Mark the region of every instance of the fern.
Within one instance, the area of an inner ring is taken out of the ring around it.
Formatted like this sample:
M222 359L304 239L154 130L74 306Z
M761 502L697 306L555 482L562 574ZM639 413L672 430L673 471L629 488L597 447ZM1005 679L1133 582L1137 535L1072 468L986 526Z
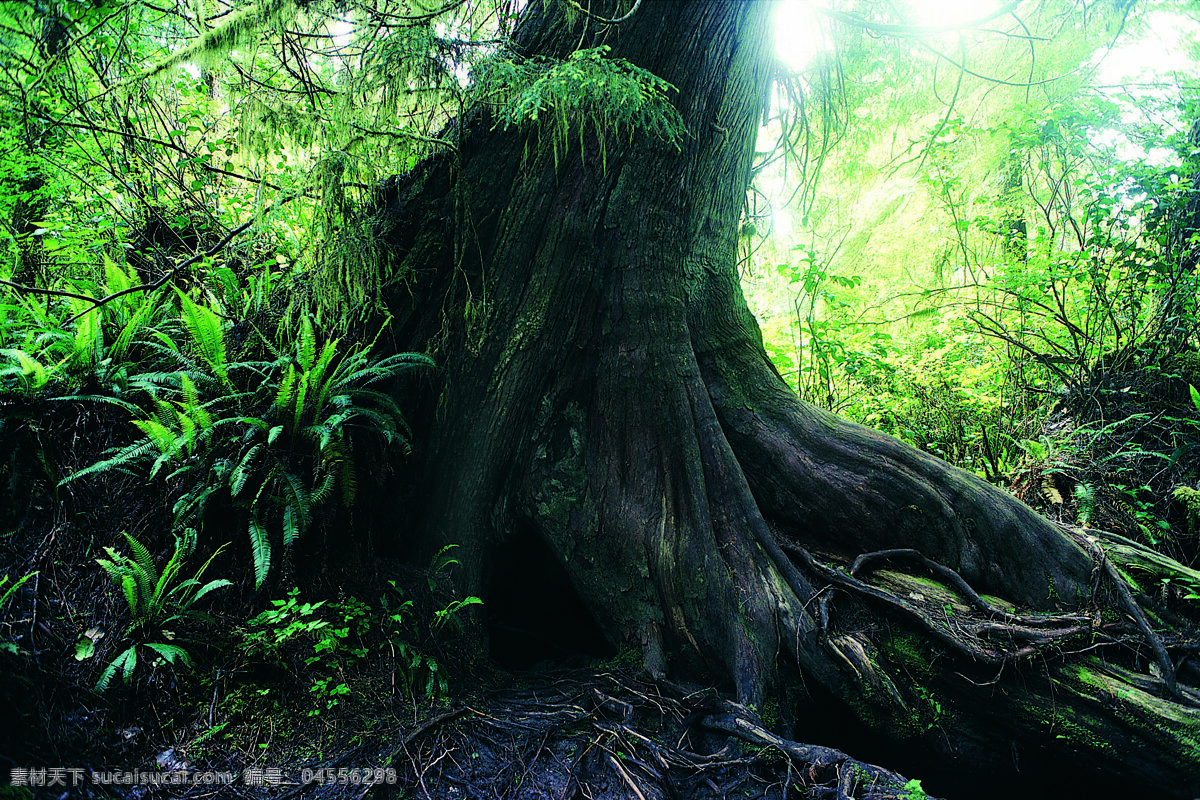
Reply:
M16 592L25 583L39 574L36 570L23 576L6 589L5 587L11 578L5 574L0 580L0 590L4 590L0 594L0 610L2 610Z
M46 386L49 381L47 370L38 360L21 349L11 348L0 349L0 355L15 360L16 364L0 369L0 382L6 378L14 378L20 391L25 394L33 394Z
M248 528L254 569L256 589L261 587L269 572L271 560L271 549L267 530L256 517L251 516L248 523Z
M136 646L131 646L116 657L103 671L95 686L95 690L99 692L105 691L118 670L121 670L123 679L127 684L131 680L137 664Z
M311 520L311 511L312 505L309 491L300 477L290 471L281 469L276 477L280 479L284 490L285 500L284 533L284 546L290 546L303 532Z
M251 474L256 457L263 451L263 445L255 443L252 447L248 448L230 477L229 485L231 496L236 499L242 492Z
M653 74L622 59L608 58L609 46L576 51L564 62L538 57L520 63L498 60L482 71L476 87L476 98L498 105L497 118L506 126L541 122L549 131L556 165L568 145L573 130L581 140L589 128L595 133L600 149L601 164L605 165L609 136L616 134L628 139L638 132L645 132L679 149L687 132L681 115L667 98L674 87Z
M196 303L180 290L175 289L181 303L182 320L201 357L224 384L229 383L226 367L226 351L223 331L219 317L208 307Z
M107 452L115 452L112 456L75 472L62 479L59 483L60 487L72 481L91 475L99 475L113 470L124 471L127 466L148 458L156 448L156 443L152 440L146 439L121 448L117 448Z

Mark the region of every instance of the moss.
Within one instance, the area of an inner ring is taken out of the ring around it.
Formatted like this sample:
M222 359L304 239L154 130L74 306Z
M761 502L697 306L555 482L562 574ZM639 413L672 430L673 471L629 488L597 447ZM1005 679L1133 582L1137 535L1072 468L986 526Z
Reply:
M991 606L1010 612L1015 612L1018 608L1014 603L1004 598L993 595L985 594L980 594L981 598Z
M884 695L868 685L862 685L851 692L843 694L843 698L861 722L874 731L895 740L906 740L919 739L951 715L936 700L934 693L920 685L913 687L917 697L905 707L895 702L894 698Z
M761 720L766 727L771 730L778 730L781 721L780 708L780 702L778 697L773 696L764 701L761 716Z
M927 681L933 680L938 675L932 664L933 655L926 643L921 637L909 632L893 633L881 641L881 650L888 660L897 664L915 677Z
M1183 506L1186 514L1188 533L1192 535L1200 535L1200 491L1190 487L1181 486L1175 489L1172 494L1172 498Z
M621 673L634 674L640 673L645 665L642 651L638 648L624 644L616 655L603 661L600 666L601 670Z
M1200 389L1200 353L1190 352L1180 352L1172 355L1163 361L1162 369L1165 376L1177 376L1183 381Z
M1200 760L1200 725L1191 710L1156 696L1136 684L1142 677L1116 665L1093 663L1064 666L1061 673L1063 684L1083 696L1100 699L1110 708L1123 729L1132 732L1127 744L1139 748L1149 741L1172 752L1183 772L1192 771ZM1063 726L1060 735L1078 747L1084 747L1098 751L1116 752L1120 749L1111 740L1112 725L1104 722L1100 716L1078 714L1069 709L1064 709L1055 715L1055 722Z

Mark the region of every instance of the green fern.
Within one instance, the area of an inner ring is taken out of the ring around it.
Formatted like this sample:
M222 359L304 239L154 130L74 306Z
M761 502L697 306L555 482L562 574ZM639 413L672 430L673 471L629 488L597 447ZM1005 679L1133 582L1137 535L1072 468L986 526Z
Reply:
M520 62L497 60L481 71L475 90L477 99L497 106L497 118L506 126L538 122L547 128L552 138L554 161L558 163L574 132L581 142L586 131L591 130L599 143L601 163L605 166L609 137L616 135L628 139L639 133L649 134L679 149L687 132L682 117L667 97L675 88L653 74L623 59L608 57L609 46L576 51L564 61L536 58Z
M260 588L268 575L271 563L271 548L267 529L256 517L251 516L248 523L248 527L255 578L255 587Z
M21 349L6 348L0 350L0 355L11 361L7 366L0 366L0 391L16 391L21 394L32 395L44 388L50 382L47 368L35 358Z
M148 640L150 636L173 637L173 633L165 630L165 625L189 619L212 619L195 607L208 594L231 585L228 580L218 579L202 584L200 578L223 548L219 548L192 577L177 581L194 546L194 534L178 537L171 557L160 572L157 568L150 550L129 533L123 533L132 553L132 557L109 547L104 548L109 558L96 559L98 564L121 590L132 620L124 635L139 634L128 648L120 652L103 670L96 684L96 691L104 691L119 671L126 683L131 681L138 663L137 648L143 646L156 653L168 663L174 664L177 660L190 667L190 656L181 645Z
M226 361L226 349L223 330L219 317L209 307L196 303L179 289L175 289L180 301L183 322L200 356L216 376L225 384L229 383Z

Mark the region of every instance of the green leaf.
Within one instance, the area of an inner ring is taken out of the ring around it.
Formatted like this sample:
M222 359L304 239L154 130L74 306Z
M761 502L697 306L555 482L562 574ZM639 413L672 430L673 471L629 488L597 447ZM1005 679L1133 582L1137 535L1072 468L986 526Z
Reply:
M146 643L145 646L162 656L168 663L173 664L177 658L186 666L191 666L192 664L190 657L186 650L180 646L162 643Z
M271 551L268 533L265 527L256 518L251 517L248 524L248 530L254 567L256 589L261 587L269 572L271 559Z
M75 645L75 652L74 656L77 661L82 661L93 657L95 650L95 644L93 640L82 634Z

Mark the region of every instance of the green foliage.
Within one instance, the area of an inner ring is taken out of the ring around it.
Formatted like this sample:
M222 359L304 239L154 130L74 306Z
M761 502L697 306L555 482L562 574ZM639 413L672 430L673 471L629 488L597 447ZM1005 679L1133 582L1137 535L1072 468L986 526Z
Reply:
M295 339L270 361L227 362L224 330L214 312L180 294L181 324L191 341L186 351L165 333L158 330L152 348L186 369L139 379L147 394L148 411L133 408L142 418L131 421L144 437L108 453L105 458L65 478L64 483L121 469L142 472L151 480L166 472L168 481L181 487L174 504L175 529L205 529L205 512L215 499L231 505L242 515L249 539L256 585L262 586L271 568L273 531L279 531L278 541L287 549L302 535L322 508L353 502L357 485L352 433L356 428L379 437L388 445L408 449L412 433L394 397L379 388L410 369L434 366L430 358L413 352L372 359L369 345L342 346L335 338L320 344L311 319L303 317Z
M271 600L272 607L250 620L242 634L240 648L244 656L283 665L303 663L315 704L308 714L313 717L334 709L354 691L353 667L365 661L374 649L385 649L392 659L403 691L417 699L432 700L448 692L447 679L434 652L445 625L456 622L462 608L483 602L473 596L454 601L434 611L431 620L417 620L414 603L394 581L389 581L390 590L381 596L376 608L352 596L339 603L301 603L298 589L289 590L286 600ZM427 632L426 647L416 643L423 627Z
M906 793L901 797L905 800L926 800L927 796L926 792L922 789L921 780L913 779L907 782L904 787Z
M247 622L247 629L242 636L241 649L246 655L264 657L270 660L276 660L282 648L295 640L309 638L330 624L316 615L317 610L323 606L325 601L314 603L300 603L298 599L299 589L294 588L288 591L287 600L271 600L272 608L262 612Z
M26 574L9 585L11 579L9 575L0 576L0 609L3 609L17 591L28 581L40 573L37 571Z
M124 635L134 637L133 643L117 655L103 671L95 687L97 691L105 691L118 670L127 684L131 681L138 663L138 648L143 646L171 665L177 660L190 667L190 657L185 647L170 642L176 635L165 627L191 620L212 620L195 606L210 592L232 585L228 580L218 579L201 584L201 577L221 549L213 554L192 577L179 581L187 559L193 553L195 545L194 536L177 537L173 554L160 572L149 550L130 534L124 533L133 556L122 553L111 547L104 547L109 558L96 560L122 592L132 619Z
M20 587L39 574L38 570L26 574L15 581L11 581L11 577L7 575L0 576L0 611L4 610L5 606L9 604ZM19 647L15 641L0 641L0 652L15 654L19 652Z
M556 165L569 145L573 134L578 138L582 150L585 134L592 133L598 142L601 163L606 164L609 136L618 136L630 139L636 134L648 134L678 149L687 133L682 117L667 97L675 88L651 73L623 59L607 57L611 47L600 47L577 51L560 63L540 56L522 61L497 60L490 62L478 77L474 92L479 100L496 105L496 119L506 126L540 122L551 138Z

